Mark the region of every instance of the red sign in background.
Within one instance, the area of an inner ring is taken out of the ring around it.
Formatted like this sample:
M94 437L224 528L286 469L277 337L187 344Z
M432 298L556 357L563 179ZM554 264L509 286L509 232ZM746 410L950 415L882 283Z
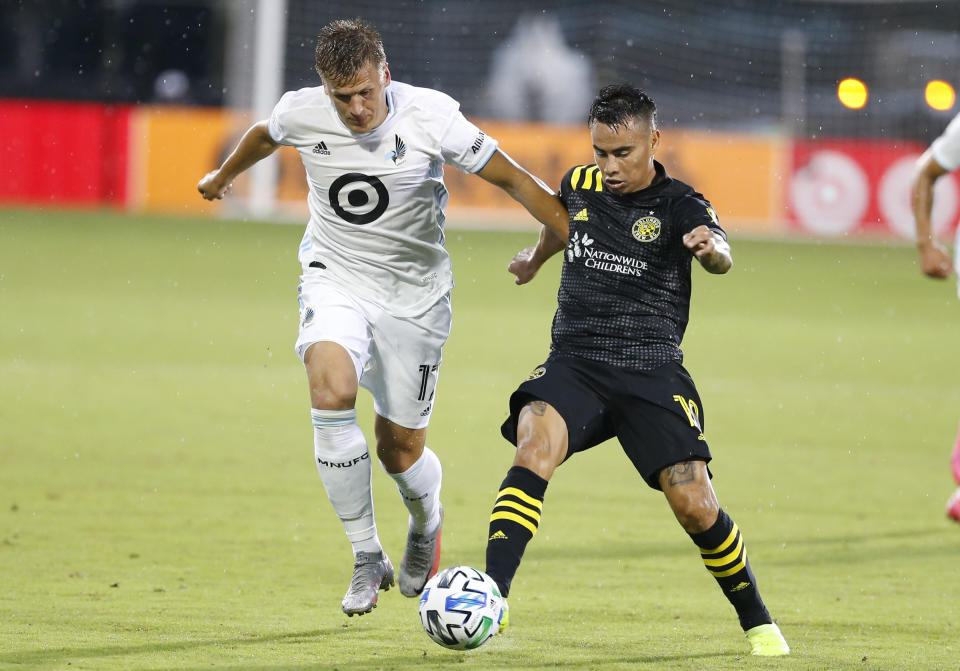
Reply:
M927 147L918 143L897 141L821 139L813 141L798 140L793 143L792 172L787 194L788 230L801 231L827 237L836 237L854 234L889 236L893 234L903 238L913 238L914 224L910 203L912 178L916 161ZM938 235L945 236L955 230L958 213L958 183L954 175L947 175L936 182L933 226Z
M123 206L126 196L128 153L128 126L129 106L23 100L0 100L0 134L5 139L0 145L0 202L27 204L48 204L78 206Z

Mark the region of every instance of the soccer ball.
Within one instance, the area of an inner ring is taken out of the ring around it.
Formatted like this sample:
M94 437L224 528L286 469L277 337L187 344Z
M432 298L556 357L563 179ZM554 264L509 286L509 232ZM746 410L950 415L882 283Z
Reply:
M468 566L457 566L440 571L426 583L419 602L419 613L422 624L427 635L441 646L451 649L461 650L477 648L498 632L503 614L503 601L496 583L483 572Z

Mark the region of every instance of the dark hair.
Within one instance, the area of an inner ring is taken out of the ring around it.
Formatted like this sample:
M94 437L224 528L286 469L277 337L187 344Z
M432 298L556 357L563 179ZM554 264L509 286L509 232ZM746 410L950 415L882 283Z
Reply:
M626 125L633 119L641 120L649 123L652 129L657 129L657 121L656 106L652 99L642 90L627 84L613 84L602 88L591 106L588 118L588 125L595 123L601 123L615 129Z
M335 20L323 27L318 35L315 56L315 69L320 76L328 81L338 83L349 81L367 64L371 63L380 69L386 61L385 54L380 34L371 24L360 18Z

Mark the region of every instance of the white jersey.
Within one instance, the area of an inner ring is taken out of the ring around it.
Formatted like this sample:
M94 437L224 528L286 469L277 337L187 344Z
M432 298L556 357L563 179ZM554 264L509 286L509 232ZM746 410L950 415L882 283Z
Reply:
M945 170L949 172L956 170L960 165L960 114L958 114L948 125L943 134L934 141L931 146L931 152L933 157L940 166Z
M443 163L449 163L469 173L480 171L496 150L498 143L464 118L456 101L441 92L393 82L386 89L388 115L375 130L357 135L344 126L323 86L287 92L276 105L269 120L269 133L277 143L297 147L307 174L310 218L300 249L301 265L319 264L346 289L402 318L422 314L453 287L450 257L444 247L444 209L449 198L443 181Z

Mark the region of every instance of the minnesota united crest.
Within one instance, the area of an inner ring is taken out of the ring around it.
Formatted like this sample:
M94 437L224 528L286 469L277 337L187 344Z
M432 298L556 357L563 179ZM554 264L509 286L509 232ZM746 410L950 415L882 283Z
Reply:
M402 164L405 158L406 150L406 145L399 135L395 135L395 148L386 154L386 158L393 161L396 166Z

